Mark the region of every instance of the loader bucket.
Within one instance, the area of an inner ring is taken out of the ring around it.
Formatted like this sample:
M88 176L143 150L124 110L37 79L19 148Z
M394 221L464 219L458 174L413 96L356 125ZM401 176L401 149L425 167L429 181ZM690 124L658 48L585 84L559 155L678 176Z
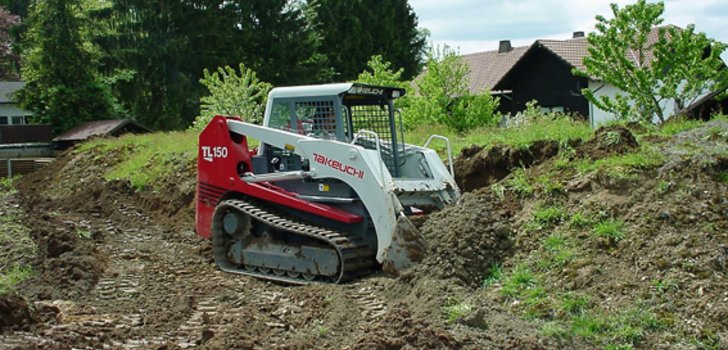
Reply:
M385 258L383 262L383 269L385 273L396 276L423 260L428 249L426 241L419 231L407 217L401 214L398 218L396 227L392 235L391 243L385 254Z

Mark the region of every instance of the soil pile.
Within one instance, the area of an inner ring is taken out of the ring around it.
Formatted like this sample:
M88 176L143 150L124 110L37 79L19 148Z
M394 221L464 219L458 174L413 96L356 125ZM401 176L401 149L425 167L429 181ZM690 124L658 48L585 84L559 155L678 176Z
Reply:
M124 159L118 156L111 156L102 149L94 149L82 153L68 152L52 163L47 169L27 175L20 180L17 186L32 201L41 199L57 201L54 204L78 211L106 218L120 218L118 204L133 206L149 214L156 214L156 219L161 223L171 228L183 230L192 228L194 223L194 201L196 177L195 164L181 161L170 165L170 175L159 184L159 188L149 188L137 190L127 181L114 180L106 181L103 176Z
M635 137L629 129L619 124L614 126L604 126L597 129L593 138L577 148L577 157L582 158L588 158L594 160L601 159L616 154L623 154L631 151L639 146Z
M495 146L488 148L474 145L462 150L460 155L454 160L455 179L462 192L468 192L494 183L506 177L514 169L520 167L528 167L543 162L559 153L559 144L555 141L537 141L524 149L520 149L507 146Z
M395 306L387 312L382 322L364 329L364 335L360 337L350 349L355 350L366 350L370 349L383 350L416 349L460 349L460 345L448 331L435 327L425 320L414 318L405 306Z
M512 216L518 206L517 202L501 203L491 194L475 192L464 194L458 204L449 207L430 216L420 229L427 241L430 249L424 263L425 267L418 267L419 274L432 275L445 279L453 278L468 286L475 287L480 286L494 264L498 263L512 254L513 245Z

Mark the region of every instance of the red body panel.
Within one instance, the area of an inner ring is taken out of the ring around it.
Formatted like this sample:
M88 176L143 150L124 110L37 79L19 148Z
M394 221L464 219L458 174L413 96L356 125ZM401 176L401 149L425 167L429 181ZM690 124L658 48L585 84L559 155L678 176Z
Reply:
M249 150L246 137L241 135L239 142L233 140L227 126L226 118L217 115L200 135L198 150L198 174L197 193L196 230L197 234L205 238L209 238L211 234L211 220L213 212L221 198L231 192L239 193L245 196L259 199L264 202L273 203L312 214L317 216L344 223L357 223L363 221L362 217L331 206L310 202L297 198L295 194L269 184L253 183L248 183L240 179L237 169L242 165L247 172L252 168L251 159L252 155Z

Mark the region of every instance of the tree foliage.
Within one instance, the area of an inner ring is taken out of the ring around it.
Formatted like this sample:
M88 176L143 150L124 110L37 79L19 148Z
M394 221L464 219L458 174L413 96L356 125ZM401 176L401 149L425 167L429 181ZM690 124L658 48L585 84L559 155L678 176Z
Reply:
M201 130L217 115L238 116L249 122L261 123L268 93L272 86L268 83L259 80L255 72L241 64L239 64L239 73L234 69L228 66L211 73L206 69L200 82L209 90L210 94L201 98L201 112L190 129Z
M468 75L469 69L467 65L461 61L455 52L445 47L441 52L430 51L423 74L414 80L414 93L410 97L408 109L403 112L406 125L410 127L430 123L437 123L445 125L457 131L464 131L475 127L493 125L497 124L500 118L498 111L499 99L490 95L488 91L473 93L469 91Z
M206 94L206 89L199 82L205 69L214 69L243 62L266 80L278 84L295 84L315 82L328 79L330 71L325 66L325 59L318 51L318 40L309 27L300 6L287 0L241 0L163 1L151 3L143 0L111 0L112 6L95 14L97 19L106 23L106 28L96 40L105 52L104 64L107 76L116 77L115 93L142 123L155 129L174 129L189 123L199 114L199 99Z
M77 14L81 3L77 0L47 0L34 3L29 19L29 30L27 34L28 46L24 52L25 64L22 69L22 77L27 85L17 93L20 105L35 112L36 118L42 122L51 123L57 132L64 131L85 121L110 118L117 115L116 105L108 87L98 76L88 51L84 47L80 32L83 24Z
M13 48L13 42L11 32L12 28L16 26L20 21L19 17L10 13L0 5L0 80L17 80L19 77L18 73L20 60L19 56Z
M367 67L359 74L356 80L358 82L373 85L403 88L408 87L408 83L403 80L402 75L405 69L401 68L395 71L391 62L386 61L381 55L373 55L367 63Z
M417 27L417 16L406 0L311 0L308 2L308 15L310 21L322 39L321 51L327 58L336 75L332 79L339 81L353 80L366 66L367 62L371 56L379 54L394 66L403 69L403 78L410 79L419 72L423 50L425 46L425 38Z
M58 129L64 129L73 124L65 111L55 118L47 107L51 100L70 104L73 99L49 97L63 90L65 94L73 93L88 100L88 107L81 108L79 120L107 117L117 112L132 117L149 128L165 130L182 128L192 122L200 114L200 99L209 92L201 82L205 69L213 71L219 67L234 66L242 62L263 80L278 85L292 85L353 79L373 53L379 53L399 67L405 76L417 72L424 40L417 28L416 17L405 0L367 2L360 0L337 2L329 0L195 0L191 1L99 0L0 0L0 5L7 5L12 12L24 19L26 14L39 20L25 21L14 29L15 47L28 61L25 77L30 80L25 103L49 121L53 118L69 122ZM75 57L68 75L78 73L78 80L67 84L54 83L55 91L38 78L69 64L71 56ZM98 111L92 116L82 110L98 108L107 104L107 112ZM49 35L67 26L70 35ZM85 92L81 94L75 84L85 86ZM43 28L30 22L47 24ZM351 29L346 21L356 22ZM56 55L52 50L66 51ZM71 22L64 22L65 15Z
M620 118L650 121L656 119L662 123L669 116L664 114L665 106L674 101L677 110L687 107L707 91L726 89L728 85L728 74L720 57L727 45L709 38L703 33L696 33L693 24L684 29L671 26L656 27L663 23L664 3L648 3L644 0L639 0L634 4L621 8L615 4L611 4L613 19L597 16L596 32L588 34L589 54L584 60L585 71L574 70L576 74L610 83L622 91L614 96L597 96L589 89L582 90L585 97L601 109L613 113Z

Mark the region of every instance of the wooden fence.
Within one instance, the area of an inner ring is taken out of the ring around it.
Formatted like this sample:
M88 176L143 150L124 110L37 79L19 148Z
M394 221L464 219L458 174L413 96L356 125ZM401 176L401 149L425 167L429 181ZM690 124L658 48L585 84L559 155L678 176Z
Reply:
M0 144L40 143L44 143L51 142L53 138L52 127L46 124L40 125L6 125L0 126Z
M18 175L24 175L35 171L49 164L54 159L48 158L43 158L39 159L0 159L0 177L12 177Z

